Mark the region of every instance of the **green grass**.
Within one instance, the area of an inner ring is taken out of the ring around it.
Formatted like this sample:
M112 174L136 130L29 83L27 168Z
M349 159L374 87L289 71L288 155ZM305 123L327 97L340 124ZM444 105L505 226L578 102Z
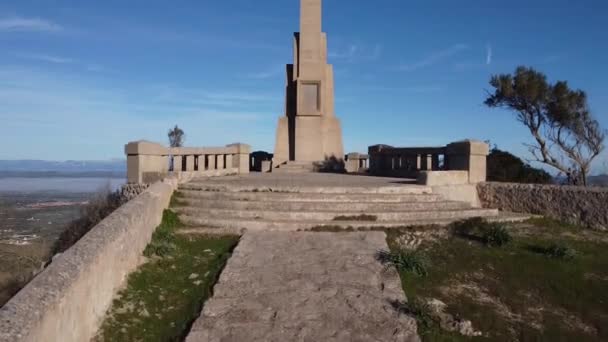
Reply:
M430 261L427 276L422 278L410 272L400 271L403 287L408 299L419 301L432 298L439 299L448 305L448 312L455 316L472 321L474 328L485 333L480 337L466 337L444 331L436 324L419 327L423 341L608 341L608 246L606 234L598 233L597 238L583 240L570 238L565 233L576 234L581 228L560 224L553 227L554 221L538 220L526 224L535 224L524 234L513 230L513 240L500 248L491 248L482 242L457 235L424 249ZM389 247L394 251L399 250L395 240L402 233L387 231ZM575 250L575 257L559 257Z
M126 289L122 290L114 301L103 323L96 341L182 341L194 320L199 316L203 303L211 294L212 288L238 240L237 236L223 236L219 237L184 235L176 233L181 225L175 213L167 210L164 214L162 223L154 233L152 241L145 250L144 255L148 256L149 260L128 277Z

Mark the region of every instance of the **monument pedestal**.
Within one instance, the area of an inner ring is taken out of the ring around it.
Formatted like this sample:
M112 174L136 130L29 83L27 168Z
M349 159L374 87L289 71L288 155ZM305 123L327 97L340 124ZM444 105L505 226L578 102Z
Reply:
M335 117L313 116L298 116L290 118L285 116L279 119L276 138L276 146L273 161L275 167L289 161L306 162L311 163L318 162L322 162L332 157L340 160L344 158L343 153L342 134L340 120Z

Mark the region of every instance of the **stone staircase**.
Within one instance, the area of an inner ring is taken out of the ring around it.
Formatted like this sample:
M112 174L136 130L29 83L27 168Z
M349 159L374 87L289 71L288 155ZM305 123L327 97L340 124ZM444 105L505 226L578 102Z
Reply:
M281 185L260 187L251 185L194 181L180 186L177 204L174 209L185 224L194 227L260 231L266 230L283 231L309 230L315 227L347 228L376 227L398 227L414 225L445 224L472 217L483 217L489 220L512 221L525 219L529 216L501 213L494 209L473 208L469 203L448 201L433 193L430 187L413 185L368 187L346 186L302 187Z
M289 161L279 165L271 171L277 173L309 173L314 172L314 164L311 162L307 162Z

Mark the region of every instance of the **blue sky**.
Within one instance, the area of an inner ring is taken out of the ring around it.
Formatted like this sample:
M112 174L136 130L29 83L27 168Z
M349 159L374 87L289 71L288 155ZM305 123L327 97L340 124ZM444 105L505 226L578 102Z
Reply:
M277 118L283 114L284 65L292 60L292 33L298 30L298 0L96 1L17 1L1 1L0 7L0 159L106 159L123 157L123 145L130 140L144 139L165 142L167 129L176 123L186 130L188 146L222 145L238 141L251 144L255 149L273 151ZM520 64L532 66L546 73L551 80L564 79L573 87L588 91L591 108L603 126L608 129L608 48L606 44L608 4L605 0L571 1L560 0L510 1L419 1L385 0L366 1L324 0L324 31L328 32L330 61L335 67L336 111L342 121L346 151L366 151L368 145L383 143L399 146L441 145L463 138L487 139L523 157L529 157L523 144L530 141L529 134L510 113L482 106L491 73L511 72ZM595 167L595 172L608 169L606 151Z

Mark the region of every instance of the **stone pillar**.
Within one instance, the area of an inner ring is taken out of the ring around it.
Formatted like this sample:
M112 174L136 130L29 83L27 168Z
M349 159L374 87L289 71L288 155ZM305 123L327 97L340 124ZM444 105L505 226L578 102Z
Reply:
M186 157L184 156L179 155L175 156L174 154L173 159L173 171L176 172L181 172L183 171L182 167L183 165L182 158Z
M225 160L226 164L226 168L228 169L233 167L233 155L231 154L227 154Z
M469 183L477 183L486 181L486 167L487 157L489 154L489 145L484 142L473 140L465 140L447 145L445 159L446 157L446 170L464 170L469 172Z
M221 155L217 155L216 162L216 168L219 170L221 170L225 168L224 159L225 161L224 157L225 155L223 154L219 154Z
M433 170L433 164L432 155L428 154L430 155L426 155L426 170L429 171Z
M215 170L216 168L216 162L217 156L215 155L208 155L208 170Z
M188 155L183 157L186 158L186 170L184 171L192 172L194 171L195 161L195 156L193 155Z
M229 147L235 148L235 152L232 158L232 167L238 169L238 174L248 174L250 169L250 159L251 147L246 144L236 143L238 144L233 144L226 146Z
M125 147L125 153L127 156L127 182L140 184L143 183L151 183L161 179L168 173L168 149L159 144L143 141L129 142Z

